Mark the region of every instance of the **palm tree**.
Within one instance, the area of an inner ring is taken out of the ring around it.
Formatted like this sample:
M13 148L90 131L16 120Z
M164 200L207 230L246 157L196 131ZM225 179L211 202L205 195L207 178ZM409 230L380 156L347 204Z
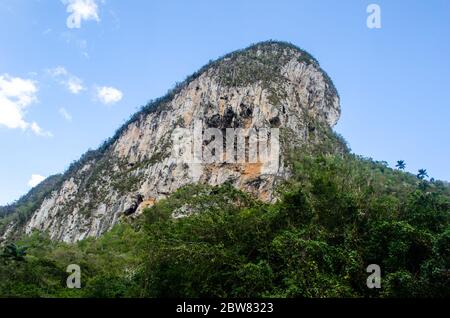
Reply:
M404 160L399 160L398 162L397 160L396 168L398 168L398 170L404 170L406 168L406 164L405 164Z
M426 169L419 169L418 171L417 178L421 180L422 180L426 177L428 177L428 175Z

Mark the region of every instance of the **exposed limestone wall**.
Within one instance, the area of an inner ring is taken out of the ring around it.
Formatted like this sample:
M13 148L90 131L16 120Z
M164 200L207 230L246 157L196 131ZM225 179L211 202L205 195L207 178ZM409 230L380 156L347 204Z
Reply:
M283 54L285 63L279 67L279 73L273 81L257 81L239 86L224 84L216 68L211 67L183 88L166 106L163 111L152 112L131 123L108 151L104 158L94 160L80 169L75 176L65 182L45 200L26 225L26 233L38 230L48 231L52 238L69 242L77 241L90 236L98 236L108 230L122 218L141 213L144 207L151 205L184 185L195 182L202 182L214 185L231 182L237 187L255 194L264 201L274 201L273 189L279 179L286 179L287 173L282 161L276 174L266 174L261 164L226 164L222 163L208 164L187 164L178 162L172 153L171 135L176 126L193 129L195 121L202 120L205 127L228 128L272 128L289 129L295 137L291 144L300 144L306 140L308 132L307 122L312 118L316 121L331 126L335 125L340 115L339 97L329 88L330 84L318 65L305 62L300 52L286 48Z

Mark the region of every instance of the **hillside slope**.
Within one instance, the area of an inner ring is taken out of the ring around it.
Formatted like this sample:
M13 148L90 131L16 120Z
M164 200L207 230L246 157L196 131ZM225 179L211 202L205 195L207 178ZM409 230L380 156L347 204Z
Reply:
M36 232L5 248L0 254L0 297L272 297L450 297L450 190L444 183L423 181L410 174L388 168L382 163L348 154L332 155L321 148L306 156L304 149L299 149L290 156L291 178L278 189L280 200L276 203L264 203L228 184L220 186L187 185L154 205L130 223L122 222L99 238L90 238L71 244L50 240L45 233ZM78 264L82 270L81 289L66 288L67 264ZM378 264L381 269L381 288L369 289L366 284L369 274L366 269L369 264ZM188 206L193 215L183 218L173 218L176 213Z

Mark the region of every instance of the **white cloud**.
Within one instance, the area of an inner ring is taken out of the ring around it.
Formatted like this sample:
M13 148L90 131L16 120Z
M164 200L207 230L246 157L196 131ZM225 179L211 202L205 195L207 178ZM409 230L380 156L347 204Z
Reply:
M72 121L72 117L70 113L68 113L68 111L64 108L60 108L59 111L60 115L66 120L70 122Z
M81 91L85 89L83 85L83 81L81 79L67 71L64 67L60 66L57 67L46 71L53 77L57 79L57 80L60 84L65 86L71 93L76 94L80 93Z
M31 130L37 135L40 136L49 137L53 137L53 134L50 132L45 131L35 122L33 122L30 126Z
M36 122L30 123L26 122L24 118L26 108L32 104L32 103L37 101L37 96L36 96L38 89L34 81L17 77L12 77L7 74L0 75L0 125L6 126L8 128L15 129L19 128L23 130L30 129L36 134L42 136L49 136L52 134L42 130Z
M32 175L29 181L28 182L28 186L33 187L37 186L39 184L46 179L46 178L40 175L36 174L32 174Z
M68 79L66 83L66 86L69 91L74 94L77 94L84 89L82 82L79 78L75 77L72 77Z
M107 104L112 104L120 101L123 97L123 93L119 90L115 88L111 87L99 87L101 88L97 88L97 97L102 103Z
M62 0L63 4L67 5L66 11L70 14L66 22L67 27L71 29L76 28L81 28L81 23L84 19L86 21L93 20L99 22L100 20L98 13L98 6L96 0Z

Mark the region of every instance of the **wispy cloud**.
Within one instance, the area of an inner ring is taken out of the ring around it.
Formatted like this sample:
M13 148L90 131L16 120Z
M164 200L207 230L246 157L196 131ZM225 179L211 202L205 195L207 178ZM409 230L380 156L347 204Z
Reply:
M72 32L70 31L65 31L60 34L60 35L63 40L69 45L77 49L84 57L88 58L89 54L88 53L88 42L86 39L80 38L80 35Z
M61 84L66 87L68 91L74 94L77 94L84 90L83 82L81 79L67 71L64 67L60 66L57 67L52 69L47 70L47 72Z
M0 124L8 128L25 130L29 129L37 135L50 137L52 134L43 130L36 122L28 123L24 118L26 108L37 101L37 95L38 89L36 84L34 81L17 77L12 77L7 74L0 75Z
M66 121L71 122L72 120L72 116L66 109L62 107L62 108L59 109L59 113Z
M94 0L62 0L63 4L67 6L66 11L70 14L67 19L66 24L69 29L81 28L81 24L82 20L87 21L91 20L99 22L100 20L98 12L98 1Z
M67 89L72 93L75 94L77 94L83 90L84 88L80 79L76 77L70 77L66 82Z
M119 102L123 97L123 93L119 90L115 88L111 87L109 87L103 86L105 87L101 87L97 88L97 96L98 100L104 104L111 104Z
M51 132L45 131L35 122L33 122L30 126L30 128L36 135L46 137L53 137L53 134Z

